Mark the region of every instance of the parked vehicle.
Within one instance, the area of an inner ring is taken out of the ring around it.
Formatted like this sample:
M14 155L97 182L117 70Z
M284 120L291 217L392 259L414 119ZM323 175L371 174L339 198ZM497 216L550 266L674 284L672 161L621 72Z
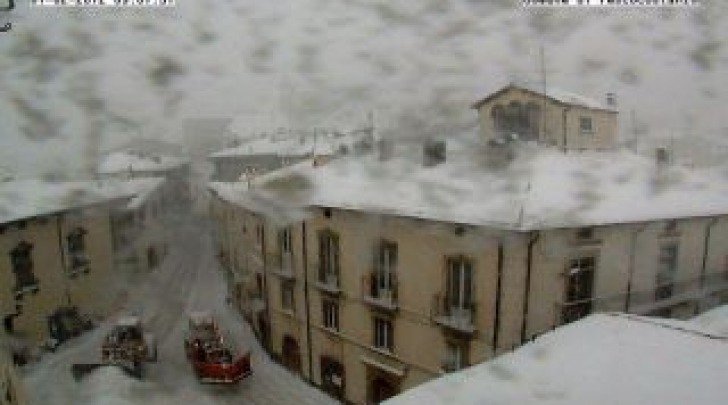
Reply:
M80 334L93 328L95 323L88 317L80 314L76 307L60 307L47 318L48 323L49 337L45 344L46 349L53 351L60 345L71 338L79 336Z
M73 375L77 380L96 368L104 366L115 366L120 368L130 375L136 378L142 378L144 373L144 362L157 362L157 349L155 339L153 335L144 331L140 319L135 316L127 316L119 319L104 340L101 349L101 362L88 364L73 364L72 369Z
M184 344L186 354L198 379L204 383L233 384L251 375L250 353L246 352L237 357L234 351L225 341L212 315L208 312L194 312L189 315L189 329Z

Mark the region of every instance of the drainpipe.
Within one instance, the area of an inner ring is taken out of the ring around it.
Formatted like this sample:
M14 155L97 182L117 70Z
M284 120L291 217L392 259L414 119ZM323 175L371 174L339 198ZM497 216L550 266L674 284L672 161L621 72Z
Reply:
M313 361L311 336L310 313L309 291L308 284L308 267L307 244L307 237L306 222L302 220L302 256L304 275L303 282L304 280L304 302L306 321L306 328L308 352L309 381L313 381L313 367L312 363Z
M64 247L63 242L61 224L61 214L56 216L56 226L59 248L61 259L61 268L63 273L62 275L64 282L64 286L67 303L71 307L72 303L67 277L68 275L68 270L66 264L66 260Z
M705 235L704 240L704 251L702 261L700 280L701 302L705 297L701 296L705 293L704 292L707 267L707 259L709 251L709 247L711 231L714 225L716 225L718 221L717 217L711 219L706 227ZM697 304L695 311L696 316L700 311L700 303Z
M533 248L535 244L540 238L540 233L537 231L533 231L529 233L526 266L527 266L526 273L524 293L524 301L522 322L521 331L521 343L525 342L526 338L526 334L527 318L529 307L530 290L531 274L533 262Z
M633 277L635 268L636 248L636 243L638 235L643 232L647 228L647 224L642 224L639 228L632 233L631 238L631 242L628 273L627 287L624 312L629 313L630 306L631 302L631 294Z
M565 154L567 151L567 141L568 137L567 136L568 132L567 119L567 114L571 107L567 106L562 110L562 114L563 136L563 150Z
M497 353L498 345L500 322L501 294L504 252L503 243L500 239L498 243L497 264L497 273L496 296L495 311L494 328L492 345L494 354Z

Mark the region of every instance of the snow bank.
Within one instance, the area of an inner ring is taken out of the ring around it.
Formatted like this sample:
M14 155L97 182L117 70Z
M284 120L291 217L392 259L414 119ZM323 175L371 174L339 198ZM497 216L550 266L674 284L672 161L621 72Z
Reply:
M557 403L563 405L608 405L676 404L709 405L725 403L725 377L728 373L728 346L725 339L717 339L689 329L695 327L686 321L686 330L654 322L648 318L607 314L591 316L542 336L532 343L489 362L449 375L415 388L387 401L387 405L428 404L534 404Z

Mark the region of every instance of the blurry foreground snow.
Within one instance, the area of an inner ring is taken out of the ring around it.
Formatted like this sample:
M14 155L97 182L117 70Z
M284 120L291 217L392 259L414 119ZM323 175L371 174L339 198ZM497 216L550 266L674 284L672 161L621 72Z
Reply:
M612 405L673 404L712 405L728 403L725 387L728 365L728 305L689 321L682 321L617 314L603 314L593 315L544 335L514 352L423 385L387 401L387 405L451 404L509 404Z

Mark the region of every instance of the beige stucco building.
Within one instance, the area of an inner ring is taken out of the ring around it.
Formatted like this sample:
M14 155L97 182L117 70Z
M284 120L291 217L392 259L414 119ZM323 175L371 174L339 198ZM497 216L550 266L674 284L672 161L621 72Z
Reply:
M157 187L151 181L145 180L125 182L86 182L48 183L28 180L0 183L0 280L0 312L4 330L32 347L43 344L50 336L48 317L61 307L76 307L81 314L94 318L105 317L115 308L116 283L113 216L118 212L126 212L130 206L144 206L143 200Z
M526 141L533 141L570 150L599 149L610 149L616 147L617 127L617 112L613 95L607 95L604 102L594 100L578 95L548 87L545 91L527 85L511 83L472 105L477 111L482 136L485 140L497 142L514 137Z
M239 308L248 318L272 356L333 396L357 404L374 403L446 373L487 360L556 327L595 312L614 311L684 318L728 300L728 181L709 171L667 166L613 147L616 112L591 108L595 134L589 144L566 143L568 148L605 150L563 154L561 149L521 144L505 165L494 167L480 157L491 145L451 142L438 144L435 160L427 157L431 149L425 142L423 162L373 156L336 160L320 167L306 161L246 183L210 183L211 213L217 225L216 238L220 256L229 275L231 295ZM481 102L481 120L489 108L522 96L539 97L509 86ZM486 141L494 140L487 118L482 124ZM550 143L541 130L535 139L563 147L558 138ZM565 108L564 102L552 101L546 108Z

